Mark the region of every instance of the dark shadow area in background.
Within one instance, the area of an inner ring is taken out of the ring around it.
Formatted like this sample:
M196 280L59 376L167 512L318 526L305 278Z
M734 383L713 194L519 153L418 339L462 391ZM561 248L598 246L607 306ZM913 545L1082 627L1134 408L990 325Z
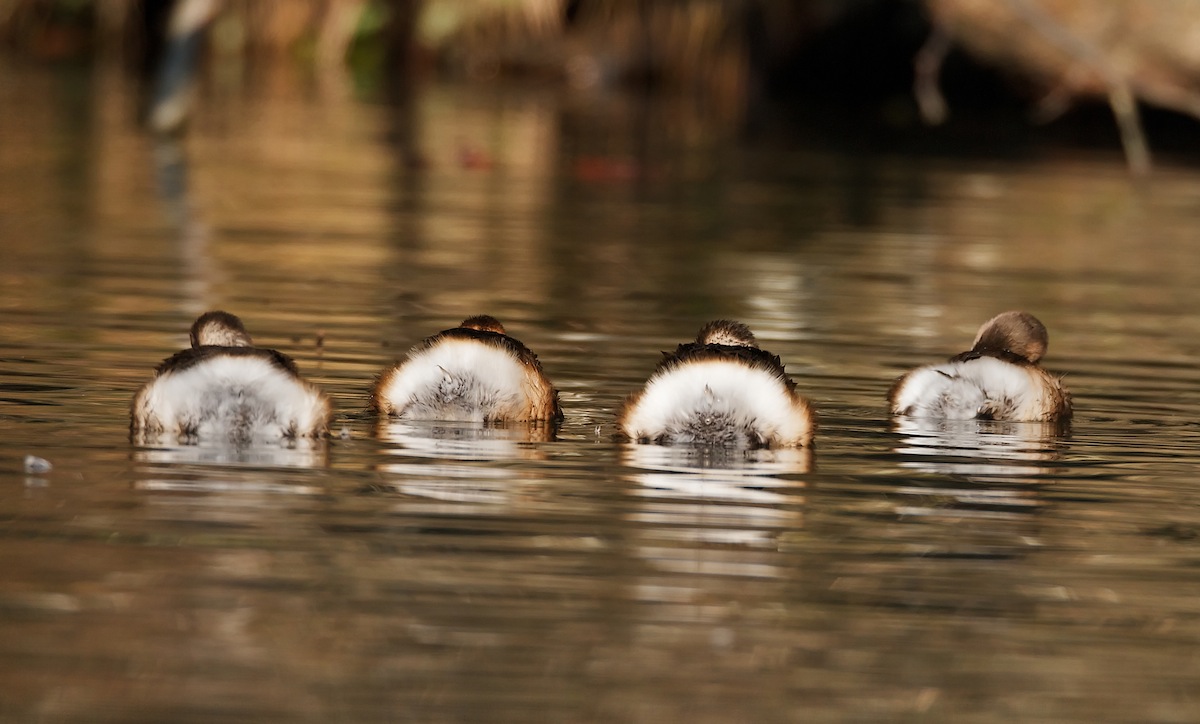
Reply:
M1121 152L1120 135L1108 106L1100 99L1081 101L1052 122L1039 123L1032 119L1039 92L1022 78L979 63L955 45L940 71L940 86L951 112L946 123L932 128L921 121L912 95L914 58L929 36L931 24L919 1L860 0L830 9L798 0L790 17L796 24L781 30L760 2L730 3L725 7L729 34L744 34L750 72L741 136L748 141L795 138L800 142L844 152L913 154L932 157L1033 158L1060 152ZM0 33L0 43L16 69L20 59L71 65L105 55L101 14L89 2L15 2ZM443 70L425 53L414 49L417 2L382 5L390 10L390 17L374 35L357 39L350 59L355 78L375 84L375 96L402 103L411 99L415 87ZM174 0L141 0L121 34L118 53L128 69L143 78L148 95ZM1142 104L1140 108L1149 145L1157 162L1200 164L1199 121L1182 114ZM655 72L632 72L621 80L647 96L691 91L673 87ZM605 6L604 0L568 0L562 4L564 26L572 33L587 10ZM552 74L527 67L512 70L517 76L543 83ZM643 16L663 5L647 0L635 5ZM291 62L312 62L302 51L283 56ZM370 69L354 63L354 56L369 58ZM246 70L264 59L249 57Z
M926 126L920 119L913 96L914 58L931 31L930 22L917 3L899 2L862 3L790 53L758 69L763 81L763 103L753 107L746 127L752 134L770 113L763 109L779 110L798 133L829 143L834 150L986 158L1030 158L1056 151L1121 151L1119 133L1110 108L1102 99L1082 100L1052 122L1040 123L1033 118L1039 92L1022 78L985 66L954 46L940 71L940 87L950 109L949 119L940 126ZM1141 103L1140 112L1156 162L1200 163L1200 122L1190 116Z

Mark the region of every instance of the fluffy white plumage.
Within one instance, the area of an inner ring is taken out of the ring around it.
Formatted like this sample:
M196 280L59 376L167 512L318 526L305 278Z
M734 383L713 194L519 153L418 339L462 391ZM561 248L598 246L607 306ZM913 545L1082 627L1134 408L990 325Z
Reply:
M888 393L891 412L898 415L955 420L982 419L1016 422L1046 422L1068 420L1072 414L1070 395L1061 382L1038 364L1046 353L1049 339L1045 326L1034 315L1014 309L997 315L981 325L970 350L954 356L947 363L921 367L899 378Z
M406 418L480 422L497 420L524 419L529 406L527 389L528 371L511 353L498 347L473 340L448 338L429 348L415 352L383 380L376 394L398 416Z
M793 396L780 379L766 370L753 367L736 360L711 359L695 361L656 373L647 383L642 393L625 412L621 421L623 430L630 438L685 443L752 445L771 443L782 445L807 445L811 439L813 427L807 404Z
M899 382L893 394L893 412L916 417L931 417L962 420L980 418L1032 421L1050 419L1054 405L1053 390L1046 385L1053 382L1040 367L1018 365L988 355L973 359L928 366L914 370Z
M134 401L135 431L145 433L165 433L181 438L224 439L237 443L277 442L287 438L320 434L326 429L329 412L328 399L316 388L290 374L266 357L216 354L179 371L164 371L140 391Z

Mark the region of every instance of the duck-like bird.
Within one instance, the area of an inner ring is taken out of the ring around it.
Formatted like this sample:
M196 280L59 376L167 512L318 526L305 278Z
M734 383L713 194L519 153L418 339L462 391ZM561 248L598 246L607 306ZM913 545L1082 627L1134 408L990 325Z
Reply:
M223 311L210 311L197 318L190 331L191 347L168 358L157 367L154 379L142 386L131 403L131 435L141 442L160 436L170 436L179 442L224 441L240 445L326 435L332 413L328 395L301 377L293 359L275 350L255 347L240 318Z
M623 433L634 441L646 443L749 447L798 447L811 445L816 425L815 416L808 401L798 393L794 382L789 378L779 357L759 348L757 341L747 325L728 320L716 320L702 326L694 342L680 344L673 353L666 353L642 390L628 397L618 414L618 424Z
M518 340L508 335L503 325L494 317L482 315L466 319L457 327L445 330L425 339L410 350L405 357L380 375L371 391L370 404L376 412L412 420L464 421L485 423L559 421L563 418L557 391L544 373L536 355Z
M895 382L888 393L891 414L917 417L964 420L983 419L1018 422L1025 421L1057 421L1071 419L1072 409L1070 394L1058 379L1038 364L1048 347L1048 334L1044 325L1033 315L1020 311L1009 311L998 315L982 325L970 350L952 357L946 363L921 367L907 373Z

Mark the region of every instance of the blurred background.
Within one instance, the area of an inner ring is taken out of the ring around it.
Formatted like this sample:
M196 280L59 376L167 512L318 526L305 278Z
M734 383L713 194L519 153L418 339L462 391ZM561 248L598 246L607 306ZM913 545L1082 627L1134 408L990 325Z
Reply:
M889 721L1200 721L1200 371L1200 266L1197 261L1199 0L183 0L0 0L0 570L0 721L379 721L866 722ZM128 442L128 401L161 360L184 346L194 316L213 307L238 313L258 343L283 351L335 399L337 437L309 448L139 447ZM717 317L745 321L812 401L821 421L815 450L705 455L614 440L613 412L669 349ZM553 440L510 429L381 424L363 410L373 376L420 339L476 313L492 313L535 352L561 393L566 419ZM1051 333L1045 365L1074 392L1074 426L900 424L887 418L884 394L901 371L963 351L984 319L1014 307L1036 313ZM49 460L50 470L23 467L26 454Z
M5 0L0 3L0 37L8 64L117 62L146 81L149 123L167 131L183 123L192 97L168 108L169 96L198 76L200 101L214 98L214 84L244 83L265 63L287 63L315 76L347 72L360 94L396 98L437 77L494 84L519 79L596 92L620 88L676 95L703 109L707 118L728 132L747 132L764 109L779 103L808 118L835 110L861 133L938 147L990 147L990 136L1017 137L1039 123L1038 137L1087 146L1120 144L1137 172L1149 167L1149 155L1137 108L1150 109L1152 146L1172 156L1192 154L1200 79L1200 5L1192 0L1094 2L1086 0L795 0L302 0ZM935 134L921 131L948 122Z

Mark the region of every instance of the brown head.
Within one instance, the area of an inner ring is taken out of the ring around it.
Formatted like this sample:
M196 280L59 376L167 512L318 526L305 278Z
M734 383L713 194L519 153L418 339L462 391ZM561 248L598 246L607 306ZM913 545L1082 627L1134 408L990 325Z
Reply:
M489 315L479 315L465 319L460 325L460 327L481 331L491 332L499 334L506 334L505 328L499 320Z
M982 325L976 337L972 348L973 352L1009 352L1025 359L1032 363L1037 363L1045 354L1048 344L1048 333L1043 324L1032 315L1021 311L1009 311L998 315Z
M253 347L253 341L245 329L240 319L234 315L221 311L210 311L200 316L193 324L190 333L190 339L192 348L203 346L240 347Z
M700 344L711 344L741 347L747 347L758 349L757 341L748 326L739 322L728 320L714 320L704 325L700 330L695 341Z

